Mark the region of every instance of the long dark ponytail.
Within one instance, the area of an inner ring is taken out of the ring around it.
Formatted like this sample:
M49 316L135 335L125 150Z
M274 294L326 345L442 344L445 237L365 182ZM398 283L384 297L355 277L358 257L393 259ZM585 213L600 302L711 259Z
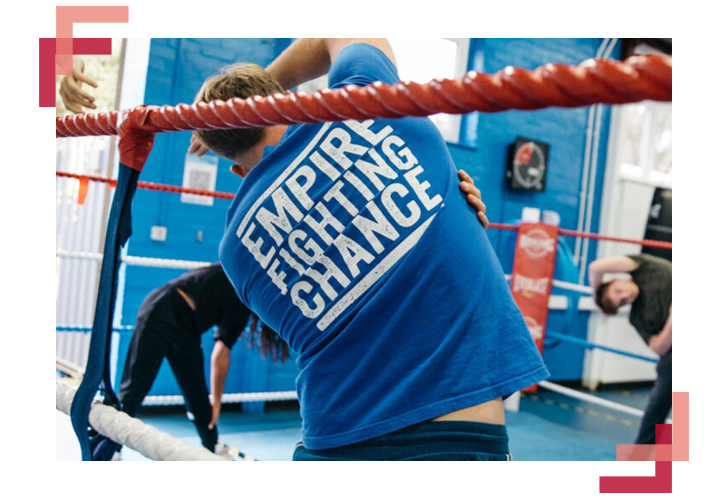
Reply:
M280 362L284 363L289 357L289 348L287 344L279 335L260 320L256 314L251 313L249 325L249 332L246 339L247 347L259 350L264 358L270 357L275 362Z

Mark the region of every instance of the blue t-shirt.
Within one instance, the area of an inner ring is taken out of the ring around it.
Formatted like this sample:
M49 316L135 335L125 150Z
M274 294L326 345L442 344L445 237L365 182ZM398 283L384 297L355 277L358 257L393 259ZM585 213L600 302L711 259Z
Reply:
M278 146L266 148L262 159L245 178L229 210L226 232L220 246L220 259L241 300L299 353L297 387L303 422L303 444L310 449L330 448L367 440L444 414L510 394L549 376L514 300L497 258L474 213L459 190L457 171L443 139L430 119L409 117L396 120L351 121L289 127ZM382 52L367 44L353 44L341 51L328 72L331 88L376 82L393 83L399 80L396 68Z

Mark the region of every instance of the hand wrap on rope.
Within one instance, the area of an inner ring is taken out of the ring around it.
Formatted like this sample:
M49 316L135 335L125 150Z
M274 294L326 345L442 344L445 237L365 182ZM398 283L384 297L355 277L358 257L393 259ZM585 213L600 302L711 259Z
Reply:
M150 153L153 145L156 128L149 124L149 115L152 108L142 105L130 110L121 111L118 116L118 125L120 162L129 167L141 172Z

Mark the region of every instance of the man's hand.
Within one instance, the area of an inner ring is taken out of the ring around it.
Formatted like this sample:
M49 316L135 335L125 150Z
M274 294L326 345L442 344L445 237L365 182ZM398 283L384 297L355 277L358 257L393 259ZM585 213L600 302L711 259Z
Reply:
M658 334L651 337L648 343L649 347L656 353L661 356L665 355L672 347L672 303L669 311L669 315L663 329Z
M60 84L59 93L67 110L77 113L83 113L83 107L92 109L96 109L96 105L94 104L95 98L82 90L82 84L85 83L95 88L98 88L97 83L84 75L84 69L85 65L82 57L73 55L73 73L64 77Z
M197 136L193 134L190 142L190 146L186 152L190 154L194 154L199 158L211 150L197 137ZM230 168L230 172L244 179L247 174L250 170L244 168L238 164L233 164Z
M190 146L187 152L190 154L194 154L198 157L200 157L207 153L209 150L195 134L193 134L190 142Z
M460 185L460 189L466 196L467 203L476 210L478 218L484 229L487 229L489 222L486 216L486 205L482 202L480 190L476 188L472 179L464 170L459 170L458 175L461 181Z
M212 412L211 418L208 427L211 431L217 423L221 410L221 400L217 400L210 394L210 404Z

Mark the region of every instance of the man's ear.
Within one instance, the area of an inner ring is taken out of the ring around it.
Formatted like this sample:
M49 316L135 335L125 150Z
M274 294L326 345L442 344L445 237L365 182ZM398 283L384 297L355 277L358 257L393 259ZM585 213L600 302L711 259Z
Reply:
M230 166L230 171L241 178L245 178L245 177L248 172L248 171L243 169L239 164L234 164Z

